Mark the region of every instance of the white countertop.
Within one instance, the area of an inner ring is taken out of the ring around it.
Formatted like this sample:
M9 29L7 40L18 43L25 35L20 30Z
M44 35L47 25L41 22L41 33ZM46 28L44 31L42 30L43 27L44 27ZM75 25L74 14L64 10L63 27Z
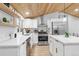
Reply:
M56 40L57 40L64 44L79 44L79 37L71 36L70 35L67 39L64 35L48 35L50 36Z
M25 35L27 36L22 35L21 37L13 39L5 40L7 41L0 42L0 47L18 47L19 46L24 42L30 37L31 37L31 33L30 35Z

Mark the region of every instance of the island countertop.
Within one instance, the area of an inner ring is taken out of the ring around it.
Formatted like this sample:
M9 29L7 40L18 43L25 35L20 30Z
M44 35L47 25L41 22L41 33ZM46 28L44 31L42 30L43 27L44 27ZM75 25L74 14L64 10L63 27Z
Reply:
M66 35L48 35L52 37L52 39L54 39L64 44L79 44L79 37L71 36L70 35L67 39L65 36Z
M1 42L0 43L0 47L18 47L30 37L31 37L32 34L28 35L25 36L23 34L21 37L13 39L9 39L5 41Z

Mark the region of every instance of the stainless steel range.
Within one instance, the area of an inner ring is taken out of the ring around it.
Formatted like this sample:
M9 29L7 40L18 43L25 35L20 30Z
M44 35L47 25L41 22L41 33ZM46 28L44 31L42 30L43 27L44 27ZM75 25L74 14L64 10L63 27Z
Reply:
M42 45L47 44L48 44L48 35L47 31L48 33L48 28L46 24L47 23L43 23L46 21L43 20L45 20L43 16L41 17L40 18L40 22L41 22L38 26L38 41L39 45L44 44Z
M44 45L48 44L48 34L45 32L39 32L38 35L38 44L40 45Z
M48 41L48 34L46 33L38 33L38 41L41 41L39 42L44 41Z

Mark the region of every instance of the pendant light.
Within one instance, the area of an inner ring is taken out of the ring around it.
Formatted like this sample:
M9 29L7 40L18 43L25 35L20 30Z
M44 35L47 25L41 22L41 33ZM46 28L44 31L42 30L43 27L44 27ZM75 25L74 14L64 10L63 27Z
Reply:
M64 4L64 11L63 22L66 22L67 20L67 16L65 14L65 2Z

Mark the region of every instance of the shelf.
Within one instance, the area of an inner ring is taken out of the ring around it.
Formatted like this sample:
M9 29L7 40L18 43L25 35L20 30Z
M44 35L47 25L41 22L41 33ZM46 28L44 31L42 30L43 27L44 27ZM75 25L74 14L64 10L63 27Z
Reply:
M14 12L8 7L2 3L0 3L0 10L1 10L12 16L19 17L19 15Z
M20 26L12 24L1 22L0 21L0 26L4 26L13 27L18 27Z

